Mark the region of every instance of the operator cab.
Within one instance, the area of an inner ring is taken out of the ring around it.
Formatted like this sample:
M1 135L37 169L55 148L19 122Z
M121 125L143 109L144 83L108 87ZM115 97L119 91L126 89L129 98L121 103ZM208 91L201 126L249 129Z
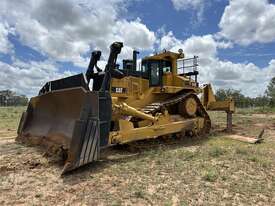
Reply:
M153 56L142 59L141 64L141 66L137 64L137 54L139 54L139 52L135 51L133 51L133 59L127 59L123 60L123 69L119 71L121 71L127 76L142 77L140 78L148 79L149 81L150 86L161 86L162 84L162 78L164 74L168 73L172 73L172 64L171 60L167 59L165 61L162 57L156 59L152 58Z
M178 53L167 51L157 54L143 58L141 62L141 65L137 65L137 55L139 52L133 50L133 59L127 59L123 60L123 69L121 70L125 76L132 76L147 79L149 80L149 86L152 87L164 86L165 82L163 79L166 77L170 76L182 76L186 78L186 81L192 82L193 80L197 85L197 74L198 76L197 65L198 67L197 61L198 57L196 56L193 58L184 59L184 55L182 51ZM195 80L190 79L194 75Z
M142 60L142 66L141 68L142 72L147 74L148 75L149 83L150 86L161 86L162 84L162 78L165 73L171 73L172 71L172 65L171 61L165 60Z

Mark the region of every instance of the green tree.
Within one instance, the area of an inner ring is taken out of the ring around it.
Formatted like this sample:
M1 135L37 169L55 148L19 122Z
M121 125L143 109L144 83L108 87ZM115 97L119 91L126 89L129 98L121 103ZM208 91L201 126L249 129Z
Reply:
M216 99L219 101L223 101L231 97L232 98L233 98L235 102L237 107L246 107L251 106L250 103L251 103L250 99L246 97L243 94L242 95L240 90L228 89L219 89L216 93Z
M264 107L269 106L269 98L266 96L259 96L255 98L253 98L253 105L257 107Z
M28 103L28 98L24 95L16 95L16 93L9 90L2 90L4 91L0 91L0 106L26 106Z
M269 105L269 98L266 96L259 96L254 98L248 97L243 95L240 90L228 89L219 89L216 93L216 98L218 101L222 101L227 99L231 97L234 99L236 106L240 108L253 107L264 107Z
M275 77L273 77L270 82L268 86L267 87L266 94L269 99L270 106L274 107L275 105Z

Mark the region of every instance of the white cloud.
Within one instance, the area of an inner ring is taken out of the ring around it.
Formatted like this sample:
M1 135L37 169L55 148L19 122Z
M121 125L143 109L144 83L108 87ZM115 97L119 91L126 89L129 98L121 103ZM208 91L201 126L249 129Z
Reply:
M161 38L159 43L161 51L163 49L169 49L167 50L174 48L172 47L178 46L180 47L182 43L182 41L176 38L173 33L174 32L170 31L166 34L165 35L165 31L163 31L164 35Z
M9 42L8 38L8 34L11 33L12 33L12 29L7 25L9 24L3 23L0 22L0 53L4 53L5 54L11 52L13 47L11 43Z
M24 94L28 96L35 96L44 84L48 81L55 79L63 78L63 77L72 75L72 72L68 71L62 73L58 72L57 66L53 63L48 61L40 62L31 62L27 63L17 60L16 59L12 65L10 65L0 61L0 90L9 89L18 93L19 94Z
M227 42L219 42L219 40L215 39L213 35L193 36L183 41L178 39L174 36L172 32L168 32L167 34L163 36L160 40L160 48L165 48L169 50L176 51L180 48L182 48L184 52L188 57L192 57L194 55L199 55L199 65L200 63L199 72L200 72L199 79L200 83L212 83L216 89L221 88L231 88L240 90L246 95L254 97L263 94L269 81L275 74L275 59L270 61L269 65L265 68L261 68L251 63L234 63L230 61L225 61L221 60L217 57L217 53L219 49L227 48L233 46Z
M219 26L221 29L220 35L237 43L243 45L248 45L256 42L265 43L275 41L275 5L268 2L268 0L230 0L229 4L226 8L220 21Z
M88 64L90 56L91 49L99 49L103 51L102 60L98 64L104 69L109 52L109 47L112 42L117 41L125 42L121 57L131 57L132 47L141 50L152 50L156 39L154 32L150 31L142 22L139 18L132 20L123 19L122 14L127 12L127 5L130 1L122 0L103 0L99 1L81 0L32 0L20 1L0 0L0 20L6 24L0 23L0 52L10 53L11 45L8 39L8 34L13 32L22 44L32 48L49 58L49 60L38 62L33 61L28 63L19 61L12 55L13 64L7 64L0 61L0 89L11 89L19 93L31 96L36 94L44 83L51 80L67 76L72 73L59 71L56 61L67 62L72 62L74 65L86 68Z
M124 41L126 47L135 48L142 50L148 50L152 49L155 41L155 34L151 31L142 23L140 19L129 21L120 17L121 12L125 11L124 4L126 0L104 0L100 1L74 0L62 0L58 1L52 0L35 0L24 1L24 5L21 1L15 1L3 0L0 4L0 17L4 18L10 25L14 26L16 32L19 36L21 42L54 59L61 61L71 61L77 65L82 65L88 60L82 57L93 48L100 48L106 56L109 51L109 45L115 41Z
M125 44L137 49L152 49L152 47L156 39L154 32L150 31L144 24L142 24L140 19L137 19L137 20L129 22L125 20L117 22L117 26L116 27L118 35L121 37Z
M202 21L203 17L204 10L205 6L205 1L203 0L171 0L175 9L179 11L182 10L192 10L196 11L197 15L197 21L200 22Z
M221 48L223 49L232 47L232 43L218 40L216 40L215 36L208 34L210 35L198 36L192 36L186 40L184 41L176 38L171 30L169 32L161 37L160 42L160 49L164 49L176 51L181 48L185 48L184 49L187 55L196 55L210 57L215 57L217 54L217 49Z

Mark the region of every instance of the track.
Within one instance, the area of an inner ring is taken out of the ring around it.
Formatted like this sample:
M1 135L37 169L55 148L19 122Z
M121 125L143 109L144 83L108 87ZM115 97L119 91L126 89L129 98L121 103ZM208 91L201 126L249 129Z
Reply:
M198 135L201 136L208 134L211 128L211 121L209 116L207 112L203 106L199 98L195 94L191 93L186 93L188 94L182 94L174 98L167 100L163 102L155 102L148 105L144 108L141 110L145 113L150 114L154 116L156 113L161 112L165 110L169 110L168 111L175 107L180 103L191 97L194 98L198 106L197 112L196 113L196 117L203 117L204 119L204 128L200 131ZM181 116L184 116L184 114L181 114Z

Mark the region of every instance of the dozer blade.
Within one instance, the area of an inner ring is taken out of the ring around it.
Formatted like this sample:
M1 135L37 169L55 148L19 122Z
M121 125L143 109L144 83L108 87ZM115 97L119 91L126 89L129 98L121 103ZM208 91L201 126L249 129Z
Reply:
M19 126L17 139L15 140L33 145L38 145L43 147L52 153L56 153L60 151L64 154L65 161L65 165L63 169L62 174L89 163L99 158L100 147L108 145L108 140L111 117L111 98L109 92L94 92L88 91L81 87L74 88L52 91L42 95L35 97L31 99L26 112L23 113Z

